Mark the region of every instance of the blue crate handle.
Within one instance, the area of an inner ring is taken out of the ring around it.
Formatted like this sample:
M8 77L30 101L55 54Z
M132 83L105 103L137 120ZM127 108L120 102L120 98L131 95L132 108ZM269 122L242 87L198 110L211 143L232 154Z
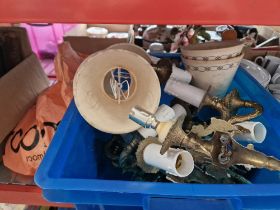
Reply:
M146 198L144 202L144 210L198 210L238 210L242 209L242 204L241 200L237 198L222 199L204 198L206 199L198 198L200 199L194 198L167 198L153 197L149 197L151 198Z

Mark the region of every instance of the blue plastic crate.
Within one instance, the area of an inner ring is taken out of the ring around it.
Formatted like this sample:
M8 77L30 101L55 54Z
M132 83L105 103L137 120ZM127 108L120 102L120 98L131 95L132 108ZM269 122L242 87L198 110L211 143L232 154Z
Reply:
M104 205L100 204L102 205L90 204L84 204L80 205L76 205L76 209L79 210L141 210L144 208L137 206L112 206Z
M85 205L76 205L79 207L89 207L93 204L128 206L139 206L145 209L159 210L170 209L230 209L280 209L280 173L266 170L256 170L250 180L255 184L181 184L128 181L127 177L122 174L120 170L112 166L111 161L106 158L103 153L106 141L110 139L110 135L99 131L90 126L80 115L73 101L69 107L63 119L35 176L35 181L43 190L43 195L47 200L55 202L67 202ZM262 104L264 108L264 112L258 120L262 122L266 127L268 131L266 140L261 145L256 145L256 149L279 158L280 158L280 117L280 107L278 102L249 75L244 70L239 69L230 88L236 87L243 98L254 100ZM161 103L168 103L173 98L163 93L162 99Z

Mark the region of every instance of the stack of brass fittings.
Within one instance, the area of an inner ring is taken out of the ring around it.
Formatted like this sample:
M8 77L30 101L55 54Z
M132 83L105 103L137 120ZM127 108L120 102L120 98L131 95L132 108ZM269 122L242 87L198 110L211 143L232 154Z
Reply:
M157 112L153 114L137 106L132 108L129 118L143 127L132 133L120 135L114 135L111 141L106 145L106 154L112 161L114 166L121 168L124 173L131 173L132 180L154 181L159 182L192 183L250 183L249 178L251 168L265 168L269 170L280 170L280 161L273 157L264 154L254 149L254 145L249 142L246 147L237 142L239 136L248 137L253 131L249 127L245 126L251 120L261 115L263 111L262 106L256 102L244 100L239 96L238 90L234 89L222 98L211 96L206 92L198 107L193 106L185 100L181 100L175 97L171 104L172 108L166 105L161 105L159 109L165 106L165 110L161 114L166 115L164 120L162 116L157 116ZM212 117L210 122L204 122L198 119L198 113L205 107L210 107L218 112L219 116ZM250 113L245 115L239 115L237 111L241 108L249 108ZM266 129L265 132L262 142L265 139ZM165 78L163 84L169 79Z

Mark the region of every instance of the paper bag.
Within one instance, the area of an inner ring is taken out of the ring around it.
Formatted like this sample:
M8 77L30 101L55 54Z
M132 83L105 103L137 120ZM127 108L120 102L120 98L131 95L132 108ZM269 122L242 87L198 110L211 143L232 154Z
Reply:
M13 171L25 175L34 175L35 172L44 156L58 126L69 104L73 97L72 90L72 81L78 67L83 60L84 59L71 49L69 43L64 43L59 46L59 52L55 59L55 68L58 82L44 91L39 95L35 104L26 114L23 118L7 137L7 141L5 149L5 153L3 157L4 165Z

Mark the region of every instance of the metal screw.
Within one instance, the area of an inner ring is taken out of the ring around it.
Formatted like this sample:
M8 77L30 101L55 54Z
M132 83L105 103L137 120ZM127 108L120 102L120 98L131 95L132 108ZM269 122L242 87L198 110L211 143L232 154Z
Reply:
M220 138L221 143L225 144L229 143L229 136L227 135L222 134Z

